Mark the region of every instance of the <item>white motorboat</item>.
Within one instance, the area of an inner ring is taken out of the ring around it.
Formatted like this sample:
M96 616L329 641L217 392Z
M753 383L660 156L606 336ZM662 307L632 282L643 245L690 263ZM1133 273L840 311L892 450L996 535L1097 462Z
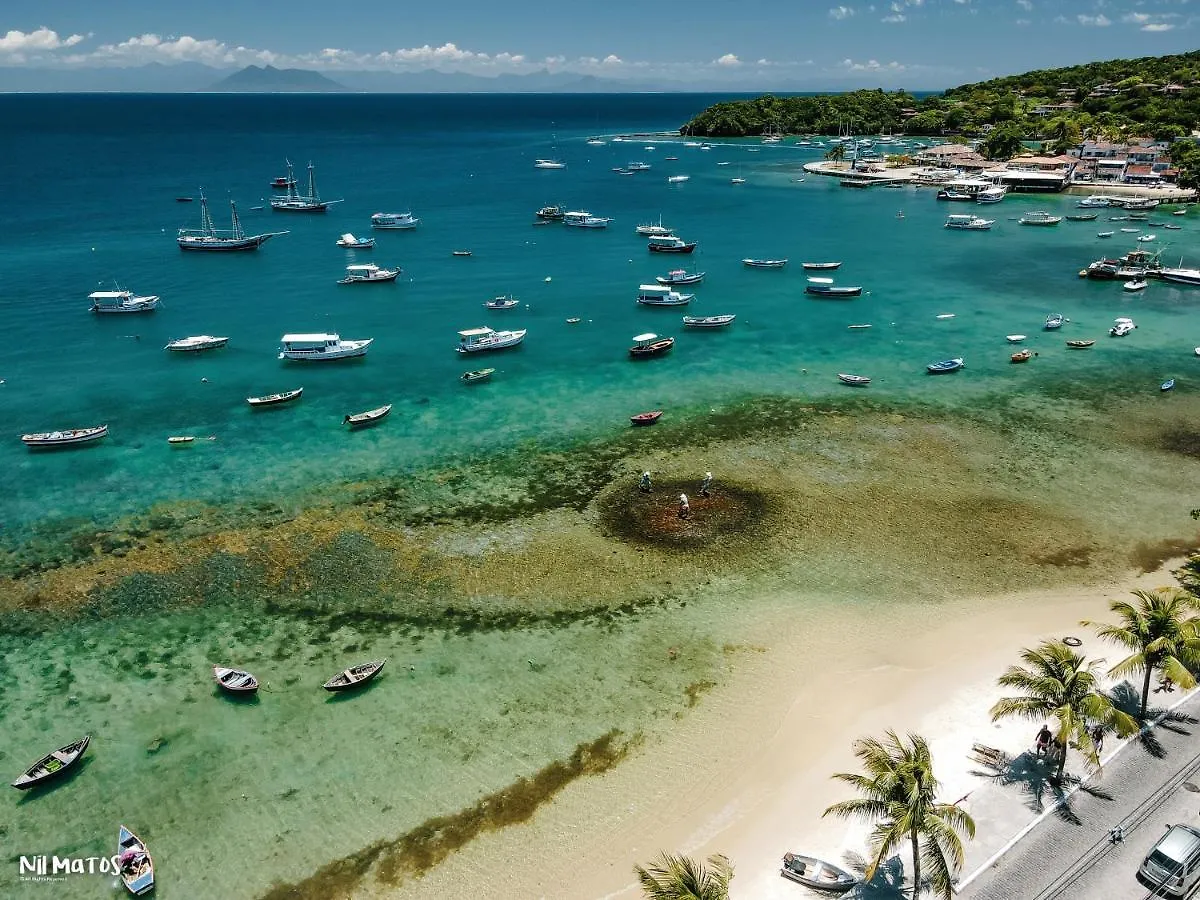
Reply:
M734 185L740 185L746 183L746 179L742 177L735 177L730 179L730 183Z
M200 229L179 229L176 242L182 251L250 251L255 250L272 237L286 234L286 232L246 235L241 226L235 203L231 199L231 228L227 230L216 229L203 190L200 194L202 220Z
M375 245L375 238L362 239L357 237L351 233L345 233L336 241L336 245L348 249L372 249Z
M96 291L88 295L92 303L90 311L97 313L139 313L153 311L157 307L160 298L156 295L138 296L128 290Z
M499 331L486 327L471 329L458 332L460 338L460 342L456 349L459 353L467 353L499 350L514 347L520 344L527 334L527 329Z
M1114 321L1114 325L1110 329L1110 335L1119 337L1129 335L1136 327L1132 319L1125 317L1119 317Z
M401 272L400 266L392 269L381 267L373 263L352 265L346 266L346 275L337 282L341 284L371 283L394 282Z
M635 227L635 233L642 236L670 236L674 234L674 229L663 225L661 217L657 223L646 223L640 224Z
M944 224L944 228L962 230L989 230L996 220L990 220L976 216L968 215L956 215L948 215Z
M563 219L563 224L571 227L601 229L606 228L612 220L610 218L595 216L587 211L579 210L581 211L570 211L565 213Z
M1200 269L1196 268L1170 267L1164 267L1158 273L1159 277L1166 281L1178 284L1200 286Z
M1136 292L1144 290L1148 285L1148 281L1144 278L1137 278L1125 282L1123 286L1123 290L1129 292Z
M223 347L228 343L230 338L205 335L191 336L171 341L163 348L170 351L194 352Z
M285 195L272 197L270 201L271 209L279 211L309 213L324 213L330 205L341 202L341 200L325 201L320 198L317 188L315 177L315 166L310 162L308 166L308 193L304 195L298 194L292 165L288 160L287 165L287 180L290 184Z
M1110 198L1098 195L1093 195L1077 202L1077 207L1084 208L1104 208L1112 205Z
M337 334L285 334L281 339L281 348L278 358L282 360L314 361L343 359L364 356L374 339L344 340Z
M1056 216L1044 211L1033 211L1026 214L1019 219L1019 224L1023 225L1038 226L1053 226L1059 224L1062 220L1063 216Z
M410 211L399 213L376 213L371 216L371 224L373 228L383 230L410 230L416 228L420 220L412 215Z
M688 181L691 177L687 175L673 175L668 177L668 183L680 183Z
M594 146L603 146L607 142L599 138L594 137L589 139L585 142L587 145Z
M1026 335L1020 334L1011 334L1006 336L1006 340L1010 343L1014 343L1014 344L1023 342L1026 338Z
M629 171L634 172L645 171L649 171L651 168L650 164L643 162L630 162L625 168Z
M1097 233L1097 237L1102 238L1109 238L1114 236L1115 232L1113 231L1105 231Z
M108 424L84 428L70 429L41 433L24 434L21 439L25 445L31 447L53 447L90 442L105 437L108 433Z
M788 259L773 259L745 258L741 260L745 267L752 268L782 268L787 265Z
M533 166L538 169L566 169L566 164L560 161L551 159L536 159Z
M974 196L976 203L992 203L999 202L1004 199L1008 191L1007 187L1000 185L993 185L976 191Z
M510 309L519 305L519 300L511 295L502 295L494 298L483 303L486 308L496 310Z
M1147 234L1143 235L1140 235L1135 239L1139 242L1151 242L1157 240L1157 235L1153 234Z
M695 294L686 294L673 290L670 285L644 284L639 287L637 299L638 304L653 306L681 306L686 305L694 299Z

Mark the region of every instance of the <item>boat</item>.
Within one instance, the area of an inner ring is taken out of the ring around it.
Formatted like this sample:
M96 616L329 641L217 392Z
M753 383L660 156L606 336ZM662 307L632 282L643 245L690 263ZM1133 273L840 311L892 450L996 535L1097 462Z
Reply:
M373 679L385 665L386 659L382 659L352 666L325 682L323 686L325 690L333 692L342 691L362 686Z
M1188 212L1185 210L1172 211L1172 215L1177 216L1185 216Z
M650 238L647 245L650 252L667 253L690 254L695 250L698 242L688 242L676 236L660 236Z
M1140 235L1135 239L1139 242L1151 242L1156 240L1157 236L1154 234L1147 234L1143 235Z
M452 256L457 257L469 257L472 255L472 251L468 250L452 250Z
M960 230L989 230L995 221L976 216L968 215L949 215L944 224L944 228Z
M536 159L533 166L538 169L566 169L566 164L560 161L551 159Z
M399 213L376 213L371 216L371 227L379 230L410 230L417 227L420 220L412 215L410 211Z
M1136 327L1132 319L1125 317L1119 317L1114 321L1114 325L1110 329L1110 335L1119 337L1129 335Z
M691 177L688 175L672 175L667 178L668 183L680 183L688 181Z
M1166 223L1160 226L1167 230L1182 230L1182 226L1170 223Z
M956 318L956 314L952 313L945 313L943 314L938 314L934 317L939 320L947 320L951 319Z
M1062 216L1056 216L1043 211L1036 211L1027 213L1019 219L1019 224L1033 226L1051 226L1059 224L1062 220Z
M568 324L577 324L581 322L581 317L569 317L564 321Z
M176 202L182 203L186 203L193 202L193 198L186 196L177 196L175 199Z
M290 174L287 176L280 176L273 179L270 183L270 188L275 189L286 190L296 185L296 179Z
M940 201L948 201L969 202L975 199L974 194L970 192L948 188L943 188L938 191L935 198ZM854 185L858 182L850 182Z
M1012 363L1022 363L1026 362L1034 356L1033 351L1026 349L1022 350L1012 354L1010 358Z
M153 861L144 843L125 826L120 824L118 843L118 868L121 879L128 891L137 897L151 892L154 888L155 878Z
M346 266L346 275L336 283L342 284L394 282L402 270L398 267L393 269L383 268L373 263L352 265Z
M1064 218L1068 221L1092 221L1098 219L1098 214L1094 213L1089 214L1067 214Z
M152 311L156 309L160 299L157 295L137 296L128 290L119 290L115 291L95 291L88 295L92 304L89 310L96 313L140 313Z
M933 363L927 365L927 372L931 374L941 374L954 372L964 367L965 364L963 358L953 358Z
M1007 196L1008 188L1002 185L992 185L975 191L974 198L976 203L994 203L1002 201Z
M108 424L91 427L61 430L42 433L23 434L21 439L25 445L32 448L55 447L91 442L105 437L108 433Z
M1014 344L1023 342L1026 338L1026 335L1020 334L1012 334L1006 336L1006 340L1010 343L1014 343Z
M1157 272L1158 276L1166 281L1178 284L1192 285L1195 286L1200 285L1200 269L1194 268L1172 267L1164 267Z
M663 225L661 217L657 223L646 223L640 224L635 227L635 233L639 235L649 237L654 236L658 237L674 235L674 229Z
M784 854L781 875L808 887L820 890L841 893L848 891L858 883L858 879L842 869L830 863L812 857L795 854L789 852Z
M832 279L824 278L809 278L804 292L811 295L826 297L853 297L861 295L863 290L863 286L837 286L832 283Z
M674 338L659 338L656 334L646 333L633 337L634 344L629 350L629 355L633 358L638 359L661 355L670 351L674 344Z
M216 229L203 190L200 192L201 214L201 225L199 229L179 229L176 242L182 251L254 251L272 237L287 234L282 232L248 235L242 229L235 202L231 200L231 226L229 230Z
M519 300L509 295L503 295L484 302L483 305L489 309L500 310L513 308L519 305Z
M741 260L745 267L754 268L766 268L777 269L785 267L788 263L788 259L771 259L745 258Z
M375 245L375 238L362 239L357 237L351 233L345 233L336 241L336 245L348 249L372 249Z
M288 174L287 179L292 182L285 195L271 198L270 203L272 210L308 213L324 213L330 205L341 202L341 200L325 201L320 198L316 185L315 174L315 167L311 161L308 165L308 194L300 195L297 191L292 165L289 160L287 164Z
M589 211L569 211L564 214L563 221L564 225L572 227L598 229L606 228L613 219L592 215Z
M195 352L223 347L227 345L229 338L206 335L197 335L170 341L164 348L170 351Z
M1123 227L1119 229L1123 233L1137 233L1141 231L1141 228L1131 227Z
M527 333L526 329L518 330L497 331L487 327L459 331L460 342L456 349L459 353L465 353L500 350L517 346L523 341Z
M1044 322L1044 330L1055 330L1062 327L1066 320L1062 313L1058 313L1048 315Z
M1173 378L1163 382L1160 386L1160 391L1165 392L1170 391L1174 389L1176 382Z
M1159 199L1147 198L1135 198L1124 200L1121 204L1126 210L1152 210L1158 207L1160 203Z
M686 294L673 290L671 286L655 285L640 285L636 302L643 305L658 306L681 306L686 305L694 299L695 294Z
M1123 286L1124 291L1133 292L1144 290L1148 285L1146 278L1138 278L1132 280L1126 281Z
M851 324L847 326L850 330L861 329L865 329L873 327L871 324Z
M247 397L247 403L252 407L259 407L272 406L289 402L297 399L302 395L303 387L293 390L266 395L258 397Z
M687 327L704 328L717 328L726 326L732 323L736 317L735 314L720 314L716 315L699 317L695 316L683 316L682 321L683 325Z
M259 680L249 672L226 667L213 666L213 675L219 687L223 690L236 695L247 695L256 693L259 687Z
M90 735L86 735L79 740L53 751L37 761L13 782L12 786L20 790L27 790L49 782L64 774L81 759L90 742Z
M545 205L536 211L535 215L538 219L546 221L563 221L566 211L564 206L557 204L553 205Z
M388 415L392 409L392 405L388 404L377 408L360 413L344 415L343 424L349 425L351 429L362 427L376 423Z
M702 281L706 273L704 272L696 272L690 273L683 269L670 270L666 276L656 276L656 282L662 285L684 285L698 283Z
M1097 237L1104 238L1108 238L1112 237L1115 233L1114 231L1106 231L1097 233Z
M195 436L189 435L179 435L175 436L169 436L167 439L169 444L175 446L184 446L192 444L195 440Z
M463 373L459 378L465 383L473 383L490 379L495 370L494 368L486 368L480 370L470 371Z
M1077 339L1066 341L1066 346L1071 349L1086 349L1092 347L1095 343L1095 339Z
M644 412L630 416L631 425L636 426L646 426L654 424L664 415L662 410Z
M734 185L740 185L746 183L746 179L743 177L735 177L730 179L730 183Z
M327 360L351 358L365 355L374 339L344 340L337 334L322 334L284 334L281 339L281 350L277 357L281 360Z
M802 262L802 268L806 270L833 270L838 269L842 264L841 260L834 262Z
M649 171L651 168L650 164L643 162L630 162L625 168L631 172Z
M1082 208L1103 208L1112 205L1110 198L1102 196L1094 195L1077 202L1076 206Z
M871 380L868 376L854 374L838 373L837 377L843 383L853 386L868 386Z
M588 139L585 143L588 145L595 146L603 146L607 142L597 137Z

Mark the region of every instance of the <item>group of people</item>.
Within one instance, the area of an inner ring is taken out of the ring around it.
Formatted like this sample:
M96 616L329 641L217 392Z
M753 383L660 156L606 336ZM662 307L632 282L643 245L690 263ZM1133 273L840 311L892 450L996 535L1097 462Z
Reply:
M686 519L690 517L691 511L689 499L686 493L680 493L678 499L678 515L680 519ZM713 473L709 470L705 475L699 490L700 495L706 498L710 497L710 491L713 480ZM638 486L640 491L648 493L652 491L651 472L643 471Z
M1065 752L1066 748L1062 741L1053 735L1048 726L1044 724L1036 736L1034 749L1036 757L1056 762ZM1098 755L1102 750L1105 736L1103 725L1097 724L1090 728L1088 733Z

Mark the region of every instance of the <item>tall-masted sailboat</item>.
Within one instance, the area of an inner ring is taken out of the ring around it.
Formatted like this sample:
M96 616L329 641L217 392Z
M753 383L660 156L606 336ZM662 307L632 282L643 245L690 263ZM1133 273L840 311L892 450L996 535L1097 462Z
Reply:
M202 221L200 229L179 229L177 242L181 250L237 251L255 250L272 237L288 233L280 232L252 235L246 235L241 226L235 203L230 201L232 217L231 229L227 230L216 229L202 188L200 194Z
M342 200L323 201L318 194L315 178L315 166L310 162L308 166L308 192L305 196L299 194L296 187L292 164L287 160L287 180L290 184L285 195L271 198L270 203L272 208L276 210L315 213L324 212L331 205Z

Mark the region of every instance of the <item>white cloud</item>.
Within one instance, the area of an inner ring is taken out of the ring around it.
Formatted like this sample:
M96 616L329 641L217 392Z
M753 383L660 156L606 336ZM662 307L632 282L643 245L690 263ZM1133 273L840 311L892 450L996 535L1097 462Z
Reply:
M1033 9L1033 4L1032 0L1016 0L1017 5L1027 12Z
M737 56L731 53L726 53L714 61L716 65L726 67L736 67L742 65L742 63Z
M1101 13L1095 16L1092 16L1084 14L1080 14L1076 16L1078 23L1083 26L1096 27L1105 27L1110 25L1111 21Z
M835 20L842 20L855 15L855 9L843 5L829 9L828 15Z
M865 62L856 62L852 59L846 58L840 63L844 68L858 72L904 71L907 67L899 62L894 61L884 64L874 59L870 59Z
M903 14L897 13L895 14L889 15L882 18L881 21L885 23L901 23L905 21L907 17Z
M1125 14L1122 18L1123 22L1139 26L1140 31L1154 33L1170 31L1176 24L1167 20L1179 18L1179 14L1172 13L1154 14L1132 12Z
M148 33L118 43L101 45L90 56L97 61L139 64L157 61L165 63L198 62L213 65L228 65L262 60L260 52L242 47L233 48L220 41L213 39L200 40L186 35L175 38L164 38L156 34Z
M0 38L0 53L20 54L34 52L51 51L74 46L85 39L85 35L75 34L63 38L55 31L43 26L28 33L17 30L10 30Z
M1175 25L1171 23L1161 23L1152 23L1142 26L1140 30L1144 32L1150 32L1154 33L1161 32L1165 32L1173 29Z

